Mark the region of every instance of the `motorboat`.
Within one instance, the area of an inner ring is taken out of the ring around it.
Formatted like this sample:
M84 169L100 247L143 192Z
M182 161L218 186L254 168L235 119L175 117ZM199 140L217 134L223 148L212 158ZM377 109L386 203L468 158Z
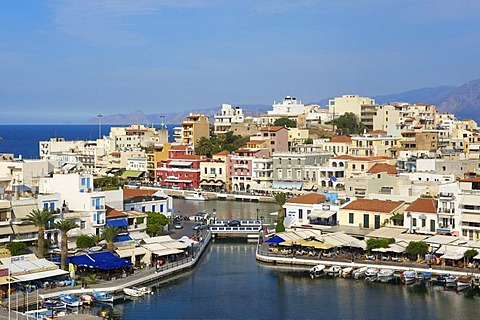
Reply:
M39 316L41 316L41 319L55 319L57 318L66 316L66 313L63 311L56 311L50 312L52 311L48 311L41 315L39 313Z
M85 305L89 306L95 301L95 297L93 295L84 293L86 294L84 294L80 295L80 300L82 301L83 305Z
M445 275L440 275L436 278L436 282L444 285L451 286L456 284L457 278L449 274L443 274Z
M194 192L196 193L185 195L184 198L186 200L202 201L206 201L208 199L202 195L198 192Z
M43 302L42 306L50 310L62 310L66 309L67 305L64 302L56 300L48 300Z
M341 271L341 267L339 266L331 266L328 270L328 274L333 275L338 275Z
M95 299L95 301L102 302L113 302L113 295L110 293L109 292L97 291L93 290L92 295Z
M368 277L373 277L377 276L377 275L379 271L379 269L370 267L365 270L365 276Z
M353 268L351 267L346 267L342 269L341 274L343 277L347 277L350 276L350 275L353 270Z
M393 269L380 269L378 273L377 272L377 277L382 278L388 278L393 276L395 272L395 270Z
M466 287L471 286L474 278L473 276L466 275L468 276L459 276L457 279L457 283L456 281L457 288L460 287Z
M60 294L59 297L60 301L66 304L68 308L69 307L78 307L82 305L83 304L81 300L79 298L72 294Z
M359 279L358 278L366 276L365 275L365 271L369 268L367 267L361 267L361 268L354 270L352 274L355 279Z
M145 295L147 293L145 292L137 289L129 288L123 288L123 292L127 295L131 297L140 297Z
M423 281L427 281L431 279L431 277L432 273L430 272L423 272L418 274L418 280Z
M322 276L325 268L325 265L320 265L322 264L318 265L317 265L311 268L309 272L311 278L318 277Z
M153 293L151 289L152 288L144 287L132 287L132 289L142 292L145 294L153 294Z
M406 284L413 283L417 280L417 272L414 270L407 270L401 273L401 281Z

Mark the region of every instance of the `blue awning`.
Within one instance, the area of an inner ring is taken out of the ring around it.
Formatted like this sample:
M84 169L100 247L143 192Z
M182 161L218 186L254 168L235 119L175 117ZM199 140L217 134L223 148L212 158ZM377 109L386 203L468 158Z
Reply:
M128 235L120 235L116 237L114 242L121 242L126 241L130 241L133 239Z
M133 264L128 260L121 259L109 252L100 252L98 253L92 253L88 254L69 257L67 260L67 264L71 262L75 265L79 266L99 269L104 270L109 270L129 266Z
M107 219L107 226L112 227L127 227L128 225L128 223L126 219Z
M275 236L265 241L267 243L280 243L285 241L285 240L278 236Z

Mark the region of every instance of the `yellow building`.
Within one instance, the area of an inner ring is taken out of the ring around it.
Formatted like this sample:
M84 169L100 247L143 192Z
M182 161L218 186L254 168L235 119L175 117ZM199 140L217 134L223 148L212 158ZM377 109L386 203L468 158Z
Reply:
M339 224L345 226L354 226L362 228L378 229L384 226L393 226L395 220L391 219L396 215L403 215L405 208L405 202L401 201L390 201L366 199L357 199L341 207L339 211Z
M203 137L210 138L210 129L209 120L207 116L196 114L190 114L185 121L182 122L182 142L183 144L195 146L195 144L199 139Z

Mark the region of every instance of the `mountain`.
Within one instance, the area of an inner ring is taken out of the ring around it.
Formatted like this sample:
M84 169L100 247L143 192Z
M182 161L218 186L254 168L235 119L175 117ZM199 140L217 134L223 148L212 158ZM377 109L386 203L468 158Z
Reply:
M392 102L424 103L438 105L438 103L443 101L446 96L457 88L453 86L439 86L437 87L432 87L417 89L395 94L381 95L373 97L377 103L382 104Z
M480 118L479 116L480 104L480 79L476 79L468 82L456 88L444 97L443 101L437 104L439 112L450 112L455 114L458 119L471 118L479 122Z

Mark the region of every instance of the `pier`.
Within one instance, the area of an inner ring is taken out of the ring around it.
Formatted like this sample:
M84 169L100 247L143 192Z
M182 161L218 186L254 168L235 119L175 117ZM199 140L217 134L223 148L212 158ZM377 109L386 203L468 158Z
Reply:
M263 227L262 221L258 220L215 220L214 223L210 224L210 231L213 237L243 237L255 239L259 237L259 233L260 233ZM240 225L238 226L233 226L231 222L238 221Z

